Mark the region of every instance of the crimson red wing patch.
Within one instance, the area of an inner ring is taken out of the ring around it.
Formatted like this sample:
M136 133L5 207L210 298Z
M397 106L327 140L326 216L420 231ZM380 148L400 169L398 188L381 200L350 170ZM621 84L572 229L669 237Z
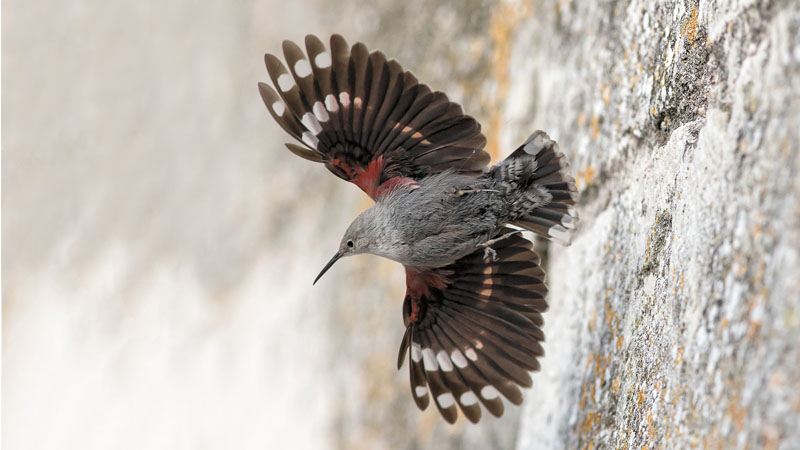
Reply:
M289 40L283 43L283 52L288 68L274 55L265 54L265 62L273 87L259 82L259 91L269 112L282 128L303 145L286 144L290 151L303 158L322 163L338 177L354 183L375 200L395 187L410 184L422 177L449 169L457 172L477 175L483 173L490 158L484 148L486 141L476 120L464 114L460 106L451 102L442 92L433 92L393 60L388 60L381 51L369 52L362 42L349 47L340 35L332 35L329 51L317 37L309 35L305 38L306 52Z
M538 358L545 353L540 343L544 340L542 313L547 310L545 276L530 242L517 233L493 245L498 259L485 258L483 248L441 269L418 271L407 268L407 293L404 303L404 321L407 328L398 354L398 369L408 353L412 396L420 409L428 407L431 395L438 410L449 423L456 422L459 408L472 423L481 418L481 405L496 417L503 414L501 395L514 404L522 403L521 387L531 387L530 371L539 370ZM505 228L498 231L497 236L513 231Z

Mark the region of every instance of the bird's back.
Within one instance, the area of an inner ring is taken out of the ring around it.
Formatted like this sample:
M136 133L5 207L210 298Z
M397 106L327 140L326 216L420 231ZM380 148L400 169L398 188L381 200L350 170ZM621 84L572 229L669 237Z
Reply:
M422 268L441 267L475 251L476 247L489 239L507 215L508 209L498 182L486 177L476 177L447 171L421 179L418 188L399 191L381 200L376 204L377 212L387 224L391 224L391 229L387 231L387 239L391 241L390 247L397 250L394 254L384 255L409 267Z

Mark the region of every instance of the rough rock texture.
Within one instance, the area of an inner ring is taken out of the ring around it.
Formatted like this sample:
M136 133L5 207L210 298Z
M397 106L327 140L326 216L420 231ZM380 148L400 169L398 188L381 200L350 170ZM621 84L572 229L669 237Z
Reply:
M380 3L376 10L354 8L345 14L377 18L378 30L368 30L363 38L397 57L435 87L447 91L483 122L495 160L503 157L535 129L544 129L558 140L572 163L581 192L582 223L571 248L542 247L549 256L550 311L546 317L547 355L528 395L520 425L513 407L502 420L488 420L477 426L446 427L430 410L419 418L405 399L405 372L394 379L393 395L357 395L350 384L340 384L353 409L341 415L336 429L340 445L487 447L517 448L794 448L800 446L800 396L793 389L800 381L800 196L799 125L800 121L800 14L794 2L559 2L470 2L457 11L446 5L432 9L420 20L415 4ZM384 379L381 350L371 363L352 361L346 370L363 379ZM351 320L373 310L362 292L349 300ZM378 325L384 330L397 328L392 320ZM394 434L396 417L406 420ZM392 414L382 407L391 396ZM404 35L395 29L398 23L407 27ZM365 409L376 412L365 417L357 411Z
M33 0L3 4L3 251L3 449L291 448L404 449L800 447L800 349L800 214L798 153L800 146L800 18L796 1L722 2L412 0L207 2L126 2ZM522 408L507 407L504 418L449 426L433 408L419 413L409 393L407 372L393 367L402 332L403 271L399 265L367 255L338 263L315 287L310 282L335 249L342 232L369 200L356 188L284 150L285 134L271 121L257 93L256 82L266 80L262 52L280 52L281 39L301 40L309 31L324 36L336 32L384 50L434 88L443 90L483 124L495 161L511 151L535 129L547 130L568 154L580 184L582 223L571 248L540 245L548 256L551 310L546 314L547 355Z
M532 19L519 25L513 41L511 91L534 93L507 102L505 112L512 126L503 131L504 149L524 136L532 123L556 137L574 165L581 193L582 224L570 249L551 247L549 263L550 305L546 327L548 355L527 399L519 432L518 448L799 448L800 444L800 198L800 15L796 1L713 2L631 2L537 2Z

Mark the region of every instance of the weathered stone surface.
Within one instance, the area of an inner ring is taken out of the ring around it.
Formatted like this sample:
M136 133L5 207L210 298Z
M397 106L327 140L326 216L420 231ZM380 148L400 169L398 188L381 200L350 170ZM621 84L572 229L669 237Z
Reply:
M130 2L109 7L106 1L16 2L3 8L3 448L509 448L798 447L800 368L800 223L799 173L800 19L795 2L427 1L213 2L199 9L194 2ZM433 408L419 413L409 394L407 371L393 368L402 330L403 273L399 265L367 255L341 262L313 288L310 283L353 217L370 203L362 193L281 147L287 136L269 119L254 86L267 78L260 59L264 51L279 52L281 39L301 40L307 31L323 36L336 32L384 50L434 88L443 90L482 122L496 161L537 128L550 132L570 158L580 186L582 223L571 248L547 247L551 309L546 316L547 355L522 408L507 407L504 418L448 426Z
M534 19L522 24L513 43L511 91L532 91L535 95L509 102L506 109L514 125L504 131L504 140L516 143L532 126L547 130L558 140L572 162L581 191L582 224L571 248L550 248L549 274L551 308L546 327L548 356L526 401L517 448L795 448L800 445L800 397L796 389L800 380L800 212L800 14L796 2L636 2L537 3Z

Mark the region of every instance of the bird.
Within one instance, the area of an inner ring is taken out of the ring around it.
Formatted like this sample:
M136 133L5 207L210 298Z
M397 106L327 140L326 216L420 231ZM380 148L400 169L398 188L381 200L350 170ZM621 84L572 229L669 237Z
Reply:
M480 124L443 93L433 90L380 51L370 51L362 41L350 46L342 36L333 34L327 48L317 36L305 36L305 51L288 39L281 44L286 65L274 54L264 55L270 84L258 82L259 92L271 116L296 142L284 144L296 156L322 164L337 177L355 184L375 201L373 205L355 218L342 237L338 250L314 280L314 285L340 258L369 253L401 263L405 267L406 291L402 307L404 330L396 365L399 371L407 358L412 399L424 411L432 401L446 422L456 423L459 409L472 424L481 420L481 406L498 418L505 412L502 397L516 406L523 402L522 388L532 387L531 373L540 369L539 358L544 356L543 314L547 309L545 275L536 252L522 230L568 245L578 220L576 187L564 154L546 132L536 131L507 158L489 167L490 158Z

